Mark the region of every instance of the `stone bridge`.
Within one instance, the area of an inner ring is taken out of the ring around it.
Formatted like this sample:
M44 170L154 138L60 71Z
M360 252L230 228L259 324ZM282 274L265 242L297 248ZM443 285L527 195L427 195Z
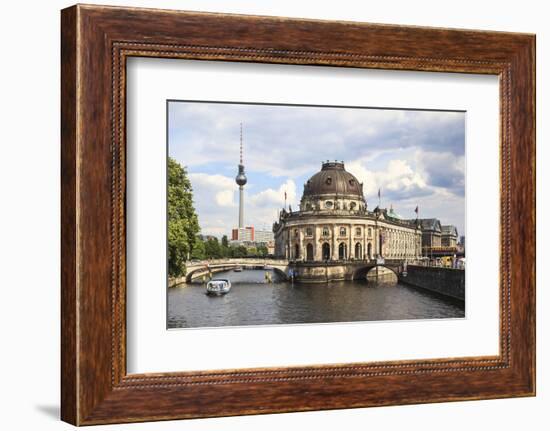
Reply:
M350 260L318 262L290 261L283 259L241 258L228 258L200 261L190 261L186 263L187 275L177 280L172 280L170 284L189 283L200 280L205 276L209 277L213 274L230 270L239 267L246 269L274 269L287 280L292 273L298 282L324 282L342 280L354 280L365 279L367 273L378 266L389 269L399 277L403 271L405 261L398 259L387 259L380 261L375 259L369 260Z
M369 260L334 260L323 262L297 262L288 264L290 268L296 271L296 280L302 282L316 283L343 280L356 280L365 279L368 273L376 267L385 268L393 272L399 278L404 269L405 260L397 259L386 259L382 260L373 259Z
M201 279L204 275L209 276L209 275L234 269L234 268L239 267L250 269L273 269L278 272L286 278L289 272L289 261L284 259L241 258L228 258L226 259L217 259L201 261L191 261L187 262L186 267L187 273L185 277L185 282L189 283Z

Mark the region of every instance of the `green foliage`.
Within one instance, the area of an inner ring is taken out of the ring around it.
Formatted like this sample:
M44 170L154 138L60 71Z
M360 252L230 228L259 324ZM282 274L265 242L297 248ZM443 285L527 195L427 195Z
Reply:
M205 246L205 250L206 258L213 259L218 259L223 257L222 254L222 249L219 242L217 238L211 238L206 241Z
M168 161L168 184L167 188L168 210L168 271L170 276L175 277L180 276L185 274L185 262L192 253L196 236L199 231L199 227L198 218L193 205L193 193L191 184L188 178L186 170L177 162L169 156Z
M193 246L191 254L191 259L196 260L204 260L206 257L206 250L204 241L203 241L198 237L196 237Z
M232 256L231 257L241 258L242 257L246 257L247 255L247 249L245 246L241 245L236 247L231 247Z
M263 257L268 255L268 249L266 245L262 244L259 244L257 248L257 255Z

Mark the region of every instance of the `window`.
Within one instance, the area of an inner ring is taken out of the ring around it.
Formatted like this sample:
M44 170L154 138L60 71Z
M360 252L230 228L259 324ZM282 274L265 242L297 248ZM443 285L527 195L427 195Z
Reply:
M339 260L343 260L347 259L347 247L345 243L340 243L338 251L338 256Z
M346 233L346 229L345 227L341 227L340 230L340 236L346 236L347 232Z
M294 230L294 235L295 237L299 237L299 230L297 229Z
M322 234L323 236L328 237L329 235L329 228L327 227L323 227Z
M311 227L307 227L309 228L306 228L306 235L310 237L313 236L313 229Z
M356 202L351 202L350 205L350 210L355 210L357 206Z
M368 237L372 237L372 228L369 227L368 230Z
M361 235L361 229L362 228L358 227L356 229L356 235L359 236Z
M306 247L306 260L311 261L313 260L313 245L309 243L308 243Z
M326 181L325 181L327 185L331 185L332 183L332 179L331 177L327 177Z
M328 208L332 208L333 206L333 202L331 201L326 201L325 203L325 207Z

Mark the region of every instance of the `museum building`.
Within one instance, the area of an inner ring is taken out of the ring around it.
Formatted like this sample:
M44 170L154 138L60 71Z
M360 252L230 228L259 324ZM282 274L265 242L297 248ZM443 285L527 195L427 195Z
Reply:
M372 211L368 210L363 191L363 186L354 175L346 171L343 162L323 162L321 169L306 182L298 211L284 209L280 211L278 221L273 224L276 256L293 261L316 262L360 260L369 260L381 257L388 259L412 260L422 256L422 227L419 220L407 220L400 217L392 208L388 210L377 207Z

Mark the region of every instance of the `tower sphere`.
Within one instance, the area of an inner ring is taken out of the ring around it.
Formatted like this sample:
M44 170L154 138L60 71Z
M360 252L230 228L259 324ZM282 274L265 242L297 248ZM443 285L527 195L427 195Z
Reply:
M238 173L235 179L236 183L240 186L244 186L247 182L247 178L244 171L244 165L240 164L238 166L239 168Z

